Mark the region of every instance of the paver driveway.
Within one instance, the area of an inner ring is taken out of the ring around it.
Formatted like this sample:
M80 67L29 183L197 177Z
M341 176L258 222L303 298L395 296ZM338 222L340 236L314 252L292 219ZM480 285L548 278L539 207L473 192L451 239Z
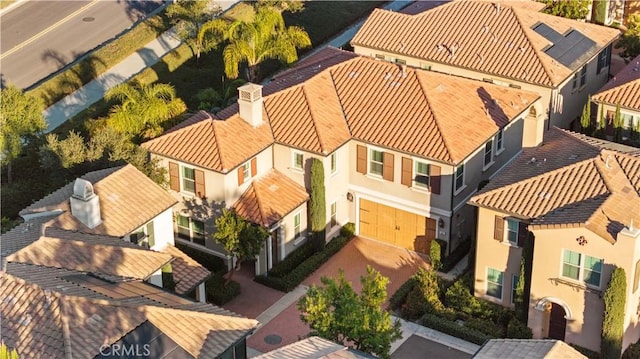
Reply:
M391 280L387 290L388 297L392 295L404 282L420 268L429 268L429 265L424 257L413 252L368 239L355 237L338 253L322 266L303 283L308 286L321 284L320 280L322 276L336 277L339 269L343 269L347 280L351 282L358 292L361 288L359 278L366 273L366 266L370 265ZM262 352L266 352L294 342L308 334L310 330L300 319L296 304L292 304L275 318L255 332L247 341L248 346ZM279 344L267 344L264 339L268 335L277 335L283 339Z

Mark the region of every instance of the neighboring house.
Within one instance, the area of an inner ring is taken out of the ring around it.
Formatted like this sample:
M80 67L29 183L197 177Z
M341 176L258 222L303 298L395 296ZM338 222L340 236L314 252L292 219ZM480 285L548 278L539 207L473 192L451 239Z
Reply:
M202 302L206 299L204 281L211 273L174 246L172 207L178 202L163 189L131 165L127 165L88 173L31 205L19 212L25 223L2 235L2 255L14 261L23 262L52 260L52 262L33 263L60 268L71 268L89 272L98 263L108 265L110 255L117 259L125 253L135 254L131 268L139 270L127 274L104 272L100 273L121 275L148 281L157 286L163 287L162 268L172 270L176 293L185 294L195 291L196 298ZM62 248L77 251L78 258L60 256ZM49 256L39 255L40 251L50 250ZM92 259L100 262L86 261Z
M559 339L596 351L600 351L600 339L604 305L602 297L614 268L619 266L625 270L627 278L627 295L624 319L623 349L640 338L640 321L638 317L640 272L640 161L640 149L593 139L567 131L554 128L546 133L545 141L538 147L527 149L469 202L478 208L478 220L475 277L475 295L506 306L513 306L523 249L528 240L533 247L532 270L530 288L528 325L533 331L533 337Z
M636 0L594 0L591 6L591 13L590 17L594 22L603 23L607 25L612 25L617 24L617 26L622 24L627 25L630 16L636 13L640 12L640 1ZM603 16L598 19L596 8L600 5L602 5Z
M618 38L620 33L616 29L540 13L541 4L525 1L453 1L427 11L413 15L378 9L374 10L351 42L356 53L378 59L443 73L477 79L507 87L511 87L535 92L541 95L545 114L549 124L567 128L579 116L589 94L595 93L609 78L609 70L612 42Z
M637 128L640 132L640 55L634 59L622 70L601 89L591 97L592 101L597 105L597 116L601 115L605 117L610 128L615 114L616 106L619 105L624 127L624 137L628 137L631 130ZM598 122L604 120L596 117Z
M480 349L476 352L472 358L477 359L511 359L516 358L539 359L584 359L588 358L569 345L559 340L520 339L491 339L484 343Z
M357 234L425 253L431 240L439 238L449 243L449 250L472 233L475 227L473 209L465 204L482 181L488 179L520 152L522 146L535 146L541 141L544 123L538 94L378 61L330 47L302 61L294 68L282 73L265 86L250 84L240 87L238 103L215 115L202 111L164 135L142 144L170 173L171 193L182 202L175 207L178 218L176 239L223 257L227 256L213 240L214 218L222 206L232 207L255 223L268 227L272 234L256 264L256 273L263 273L303 242L307 235L306 190L309 186L309 165L312 158L321 159L325 170L327 238L333 237L346 222L355 222Z
M257 321L240 317L233 313L208 304L193 302L145 283L41 266L22 264L9 264L17 275L0 272L2 287L0 312L2 319L0 323L3 342L11 349L16 349L21 358L125 358L138 357L161 358L246 358L246 338L257 326Z
M376 358L369 354L352 349L317 336L311 336L288 345L254 357L256 359L327 359L331 358L340 359L371 359Z

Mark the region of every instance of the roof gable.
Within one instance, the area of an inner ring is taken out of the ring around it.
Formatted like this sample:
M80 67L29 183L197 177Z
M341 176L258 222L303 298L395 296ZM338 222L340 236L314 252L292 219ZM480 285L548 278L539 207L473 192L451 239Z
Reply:
M592 96L593 101L606 103L612 105L619 105L624 108L634 110L640 112L640 55L634 59L622 70L602 88L599 92Z

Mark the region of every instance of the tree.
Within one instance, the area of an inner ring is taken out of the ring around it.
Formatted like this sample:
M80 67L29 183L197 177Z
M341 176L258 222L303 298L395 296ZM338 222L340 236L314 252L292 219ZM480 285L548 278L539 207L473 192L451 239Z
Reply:
M17 350L13 349L9 349L5 343L1 341L0 346L0 359L18 359L19 357Z
M199 102L198 109L212 112L216 112L217 110L225 108L231 104L233 99L237 96L237 88L244 84L246 82L241 79L235 79L228 82L222 76L222 87L219 91L213 88L206 88L201 90L196 94L196 98Z
M206 0L178 0L169 5L166 10L166 14L172 24L176 26L177 33L178 37L187 43L198 60L200 58L202 42L197 41L197 37L203 24L207 23L221 14L221 8L212 1Z
M585 19L589 12L590 0L541 0L546 6L544 10L545 13L557 16L573 19Z
M600 108L598 117L596 133L599 137L604 138L606 134L606 129L607 123L608 121L604 115L604 106L600 105L599 108Z
M441 246L438 240L432 240L430 244L430 254L429 256L432 268L437 271L441 268L441 250L442 252Z
M621 38L614 47L617 48L622 48L623 50L620 54L621 57L629 59L632 59L639 55L640 55L640 14L635 14L630 16L627 25L627 29Z
M239 63L247 62L248 68L248 80L256 83L259 79L259 64L266 59L277 59L287 64L298 60L297 49L311 47L311 41L308 35L301 27L293 26L286 27L281 12L269 7L259 7L253 21L249 22L237 20L230 25L224 24L219 20L214 20L204 25L199 35L200 40L204 39L207 33L211 31L218 34L222 33L228 42L223 51L223 57L225 65L225 72L228 78L237 78L239 74Z
M112 107L107 121L107 125L126 135L143 139L152 138L160 134L163 130L161 126L164 122L177 116L186 110L186 106L182 100L177 98L175 90L170 84L146 84L139 82L133 82L132 84L124 83L109 90L104 98L108 101L116 100L119 104Z
M229 272L226 283L230 282L234 272L240 269L241 265L241 261L248 259L255 258L260 252L265 240L270 235L267 229L257 225L252 224L239 216L235 210L229 210L224 208L221 215L215 219L215 223L217 231L213 234L213 238L234 258L236 264L234 270Z
M589 95L588 100L583 109L583 111L580 120L581 127L584 134L590 135L591 123L591 114L590 110L591 108L591 98Z
M617 359L621 357L622 342L624 331L624 319L626 300L626 275L623 268L616 267L612 273L608 286L603 296L604 306L604 315L602 327L601 344L601 354L603 359Z
M614 136L614 141L619 143L622 139L622 133L624 129L624 125L623 121L619 104L617 104L616 107L614 116L613 120Z
M12 85L0 90L0 96L2 100L0 102L0 144L2 151L0 155L1 163L7 166L7 183L11 184L12 180L12 162L21 154L26 143L32 140L43 131L46 129L46 122L42 113L44 110L44 101L40 98L29 95Z
M309 212L309 217L311 225L311 233L313 240L317 246L321 250L325 243L326 213L326 206L324 172L324 168L321 160L314 158L311 160L310 173L310 189Z
M355 349L371 353L376 356L389 359L391 343L401 337L400 325L399 321L393 322L390 313L381 309L387 295L386 290L389 280L371 267L367 265L367 274L361 277L362 291L360 295L355 292L350 283L345 280L344 271L340 269L338 279L321 277L322 287L312 285L307 293L298 303L298 308L301 313L301 319L311 327L312 331L311 335L317 335L330 340L341 343L352 343Z
M263 7L271 7L279 10L283 12L286 11L294 13L304 10L304 2L301 0L256 0L256 8Z

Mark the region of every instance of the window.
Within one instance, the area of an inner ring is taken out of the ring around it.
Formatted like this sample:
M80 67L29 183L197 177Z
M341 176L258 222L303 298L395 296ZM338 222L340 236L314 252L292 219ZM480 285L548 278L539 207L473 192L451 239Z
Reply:
M241 168L242 174L243 174L244 182L247 182L251 177L251 172L250 163L248 162L244 164L243 164Z
M496 136L495 135L496 149L496 153L498 153L504 150L504 144L503 139L504 131L505 130L501 129L500 130Z
M426 63L421 63L421 67L422 69L430 71L431 69L431 65L430 65Z
M338 154L335 153L331 154L330 161L331 174L335 174L337 171L337 155Z
M503 279L503 272L490 268L488 268L487 277L487 288L486 293L487 295L498 299L502 299Z
M519 222L516 220L507 218L507 240L512 244L517 246L518 240L519 226Z
M512 278L512 290L511 303L514 304L515 304L517 296L517 290L519 278L519 276L515 275L513 275Z
M589 285L599 287L600 283L603 259L592 257L568 250L564 250L563 257L562 276L571 279L578 281L583 281Z
M484 168L486 168L492 164L493 150L493 140L489 140L485 145L484 154Z
M330 206L330 227L332 228L336 226L337 224L337 202L333 202Z
M129 238L131 243L134 243L140 246L147 248L153 247L155 245L154 236L154 231L153 222L149 222L144 226L140 228L136 231L130 234Z
M577 87L578 79L578 73L576 72L573 77L572 82L572 89L574 89L574 91Z
M608 67L610 63L610 54L611 48L607 47L598 55L597 70L597 74L600 74L603 68Z
M369 170L369 174L382 177L383 173L383 153L384 152L371 149L370 152Z
M462 189L464 185L464 164L462 164L457 167L455 174L455 191L458 191Z
M299 170L303 170L304 158L302 153L297 152L293 152L293 166L294 168Z
M580 73L580 87L584 86L586 84L587 66L586 64L581 70Z
M375 58L380 60L384 60L385 58L386 57L382 54L375 54Z
M193 168L186 167L182 167L182 190L187 192L194 193L195 193L195 172Z
M191 242L201 245L205 246L205 238L204 223L200 221L193 219L189 217L179 215L177 219L178 237Z
M413 185L417 187L429 189L429 165L425 163L416 161L415 164L415 175Z
M399 59L395 59L395 63L401 65L406 65L406 60Z
M302 214L298 213L294 216L294 239L296 239L300 237L301 233L301 215Z
M630 130L633 129L634 121L634 116L630 114L625 113L621 113L621 118L623 126L623 128Z

